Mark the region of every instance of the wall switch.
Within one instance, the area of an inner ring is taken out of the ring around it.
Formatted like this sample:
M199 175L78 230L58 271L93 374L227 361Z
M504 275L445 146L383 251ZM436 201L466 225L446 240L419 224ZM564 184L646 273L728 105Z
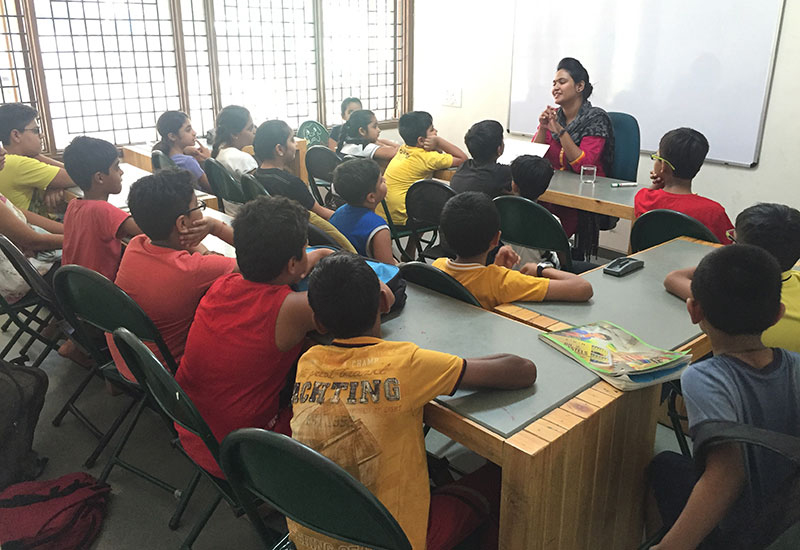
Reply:
M442 104L445 106L460 108L461 107L462 89L454 87L449 87L444 89L443 93L443 97Z

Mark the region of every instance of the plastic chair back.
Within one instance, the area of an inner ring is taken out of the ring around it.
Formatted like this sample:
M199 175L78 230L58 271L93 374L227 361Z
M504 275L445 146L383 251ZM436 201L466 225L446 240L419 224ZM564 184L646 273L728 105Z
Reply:
M146 388L163 413L173 421L202 439L215 459L219 458L219 444L213 433L192 402L175 380L172 374L168 372L147 346L136 336L126 328L118 328L114 333L114 341L122 357L142 388Z
M523 197L515 196L501 196L494 199L494 203L500 213L502 237L503 241L531 248L564 252L561 256L564 270L572 271L572 262L569 242L562 226L552 213L539 204Z
M308 146L321 145L327 146L329 138L329 133L325 127L317 121L310 120L302 123L298 129L296 134L298 138L306 139Z
M223 471L241 501L248 502L242 493L252 493L269 503L290 519L303 526L333 538L377 550L411 550L411 544L393 516L373 494L339 465L307 446L282 434L254 428L236 430L227 436L221 445L221 463ZM248 515L254 524L264 526L254 506L245 504ZM297 490L300 486L313 488L313 491Z
M315 145L309 148L306 153L305 160L306 169L308 174L310 189L315 198L320 204L324 205L319 186L325 187L330 189L333 179L333 170L343 161L338 155L327 147L327 139L324 145Z
M416 182L409 188L405 199L408 218L408 225L421 226L434 226L438 227L442 210L446 202L457 194L450 186L439 181L431 179L424 179Z
M608 177L628 181L636 181L640 154L640 132L637 120L630 114L618 112L608 112L612 124L614 139L614 159Z
M57 301L68 322L82 334L81 343L92 340L83 330L82 321L105 332L113 333L117 328L123 327L129 330L142 340L155 343L170 370L174 373L178 367L155 325L133 299L103 275L82 266L74 265L61 266L55 274L53 284ZM93 356L100 363L104 362L102 355L96 346L89 346Z
M53 289L19 249L5 236L0 233L0 248L8 260L18 273L33 291L46 303L56 305L56 298Z
M236 179L226 168L215 159L209 158L204 163L204 170L206 174L213 193L220 199L238 203L245 202L241 184Z
M252 174L243 174L241 178L241 186L244 197L244 201L248 202L260 196L268 196L270 195Z
M707 227L697 220L681 212L663 209L656 209L645 213L635 220L631 228L630 245L632 252L637 252L660 244L681 236L693 238L713 243L719 243L718 239Z
M401 273L406 281L416 284L475 306L481 307L480 303L462 284L445 272L433 266L423 262L414 261L405 263L399 265Z
M167 168L177 168L177 164L167 155L161 151L157 150L153 150L151 153L151 159L152 167L154 172Z
M342 249L341 245L324 231L311 223L308 224L308 242L310 246L325 246L338 250Z

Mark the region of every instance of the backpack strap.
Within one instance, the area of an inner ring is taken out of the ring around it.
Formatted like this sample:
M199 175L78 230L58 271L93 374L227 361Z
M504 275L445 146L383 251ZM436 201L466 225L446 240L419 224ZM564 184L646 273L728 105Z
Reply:
M698 425L695 432L694 445L695 459L700 465L704 465L706 456L711 447L731 442L753 444L773 451L783 456L800 467L800 438L793 436L748 425L733 422L715 421L709 421Z

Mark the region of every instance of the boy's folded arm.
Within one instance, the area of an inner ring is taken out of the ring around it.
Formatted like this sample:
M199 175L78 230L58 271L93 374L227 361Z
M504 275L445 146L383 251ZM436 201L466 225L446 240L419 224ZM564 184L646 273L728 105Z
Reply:
M467 154L457 146L438 136L437 135L436 142L442 152L452 155L453 159L452 166L459 166L468 160Z
M60 189L73 187L76 185L67 173L64 168L60 168L48 185L47 189Z
M512 354L503 354L494 355L467 359L465 369L459 387L464 388L486 388L513 389L529 387L536 381L536 366L532 361Z
M550 280L544 300L559 301L568 301L581 302L588 301L593 295L593 289L590 282L583 277L570 273L552 268L547 268L543 270L542 275Z
M653 550L692 549L696 548L720 522L739 496L746 481L741 447L736 444L725 444L711 449L707 457L705 470L695 486L679 518L662 540Z
M304 339L307 333L314 329L312 314L306 292L290 292L282 304L277 318L274 338L279 351L285 352L290 350Z
M691 267L677 270L670 272L666 277L663 283L666 290L670 293L684 300L688 299L692 296L691 289L691 284L696 267Z
M123 239L135 236L143 232L139 227L134 220L132 216L128 216L120 225L115 236L119 239Z
M376 159L380 159L389 160L393 158L399 150L399 147L392 145L382 145L376 149L373 157Z

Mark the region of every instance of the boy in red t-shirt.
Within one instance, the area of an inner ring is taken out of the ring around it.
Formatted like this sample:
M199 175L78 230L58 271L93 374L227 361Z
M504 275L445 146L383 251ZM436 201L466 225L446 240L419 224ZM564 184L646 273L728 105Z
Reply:
M640 190L634 198L635 214L637 218L646 212L657 209L666 209L681 212L699 221L709 229L722 244L731 244L726 234L733 226L723 207L715 201L692 193L692 180L699 171L709 149L708 141L701 133L693 129L684 127L669 131L661 139L658 152L652 155L654 165L651 175L652 183L651 187Z
M288 286L301 280L321 258L331 253L328 248L306 252L309 212L298 203L285 197L261 197L243 206L233 221L234 239L238 265L241 271L221 277L211 286L197 308L176 379L208 424L218 441L234 430L246 427L258 427L290 435L289 422L292 416L288 393L294 381L293 369L307 332L314 328L311 309L305 292L295 292ZM222 478L221 470L200 438L177 426L182 446L195 462L212 474Z
M66 171L72 179L84 192L83 198L70 201L64 217L64 240L62 264L78 264L98 272L113 281L120 263L122 252L122 240L142 232L130 215L107 202L109 195L120 193L122 172L117 149L114 145L104 140L79 135L64 151L64 163Z
M204 203L199 202L193 188L193 176L186 170L167 169L144 177L133 184L129 193L128 202L133 218L145 233L136 236L129 242L117 273L115 283L136 301L157 327L176 364L181 360L190 326L199 302L213 282L237 269L235 259L209 253L205 246L193 244L209 233L233 245L233 229L219 220L203 217ZM116 361L120 372L133 379L122 361ZM113 354L116 350L109 336L109 344ZM151 347L159 357L155 346Z

